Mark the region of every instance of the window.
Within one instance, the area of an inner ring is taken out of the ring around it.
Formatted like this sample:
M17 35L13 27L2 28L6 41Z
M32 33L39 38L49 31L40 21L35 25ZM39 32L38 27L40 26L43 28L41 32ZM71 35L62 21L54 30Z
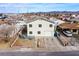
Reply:
M29 34L32 34L32 31L29 31Z
M52 27L52 24L50 24L49 27Z
M41 34L40 30L39 32L38 30L38 34Z
M39 24L39 27L42 27L42 24Z
M79 23L76 21L72 22L75 23Z
M29 24L29 27L32 27L32 24Z

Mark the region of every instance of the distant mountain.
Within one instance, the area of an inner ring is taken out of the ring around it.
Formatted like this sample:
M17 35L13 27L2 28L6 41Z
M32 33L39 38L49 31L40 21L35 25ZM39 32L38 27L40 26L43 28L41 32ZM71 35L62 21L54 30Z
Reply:
M51 11L49 12L31 12L34 13L56 13L54 14L58 13L62 14L66 13L73 14L79 14L79 11Z

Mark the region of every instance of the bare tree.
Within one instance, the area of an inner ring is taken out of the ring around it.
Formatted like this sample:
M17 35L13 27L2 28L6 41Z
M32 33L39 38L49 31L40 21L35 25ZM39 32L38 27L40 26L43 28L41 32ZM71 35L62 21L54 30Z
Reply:
M11 34L14 28L10 25L11 26L7 25L2 25L2 27L0 27L0 40L4 40L2 41L8 42L10 39ZM3 39L1 39L1 38L2 38Z

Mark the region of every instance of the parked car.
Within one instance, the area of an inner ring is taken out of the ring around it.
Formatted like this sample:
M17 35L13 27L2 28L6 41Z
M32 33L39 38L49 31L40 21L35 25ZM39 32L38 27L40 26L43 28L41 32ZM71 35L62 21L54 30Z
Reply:
M73 36L72 35L72 33L70 31L66 30L62 32L64 33L63 34L69 37Z

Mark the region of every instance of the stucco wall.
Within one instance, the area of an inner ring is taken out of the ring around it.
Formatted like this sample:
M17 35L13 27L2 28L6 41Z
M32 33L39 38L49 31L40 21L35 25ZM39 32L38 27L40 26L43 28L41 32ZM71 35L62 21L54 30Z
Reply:
M50 22L43 20L37 20L32 22L31 22L27 24L27 36L54 36L54 29L54 24ZM32 27L29 28L29 24L32 24ZM34 32L31 34L29 34L29 30L30 31ZM51 27L49 27L49 24L52 24L53 26ZM37 26L40 24L42 24L42 27ZM36 33L39 31L41 31L41 34Z

